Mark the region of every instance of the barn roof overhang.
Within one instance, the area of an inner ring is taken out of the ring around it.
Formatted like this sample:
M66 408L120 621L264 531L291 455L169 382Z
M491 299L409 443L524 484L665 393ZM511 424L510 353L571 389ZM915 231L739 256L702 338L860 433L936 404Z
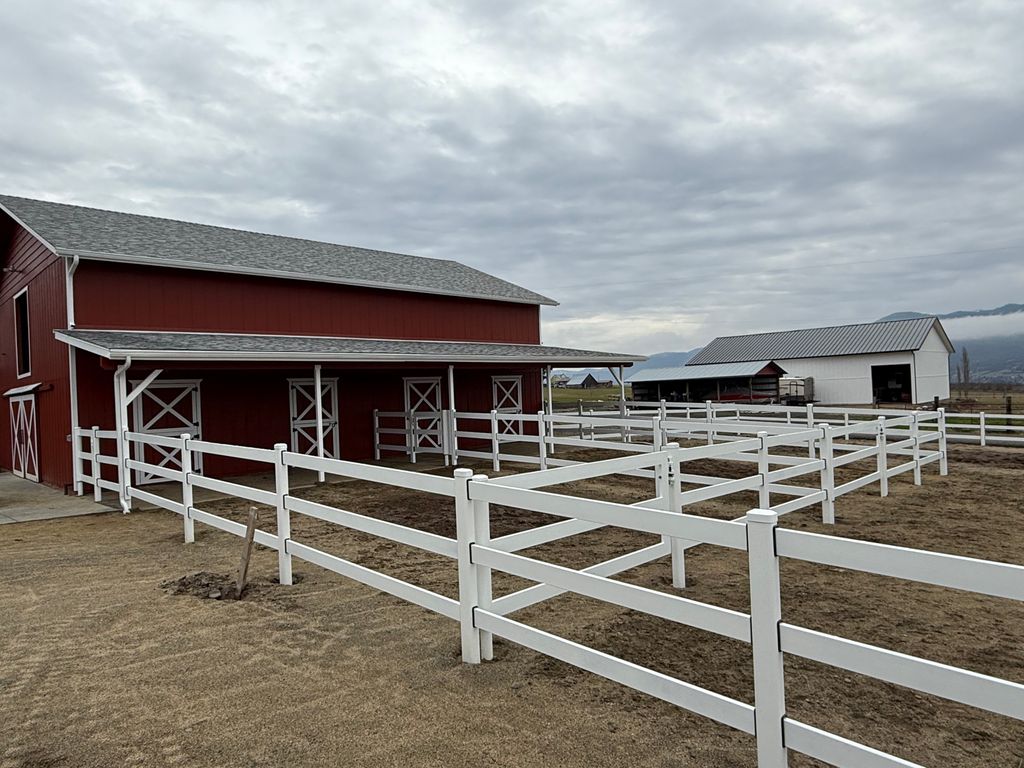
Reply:
M551 365L628 365L645 360L642 356L540 345L451 341L430 341L341 337L219 333L89 330L75 328L53 332L58 340L106 359L142 361L358 363L408 362L528 364Z

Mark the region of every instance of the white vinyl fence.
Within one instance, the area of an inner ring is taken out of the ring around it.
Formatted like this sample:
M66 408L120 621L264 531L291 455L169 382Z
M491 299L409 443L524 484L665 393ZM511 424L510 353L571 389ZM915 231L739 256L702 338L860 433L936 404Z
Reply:
M937 462L941 476L948 473L944 412L903 412L895 416L880 416L871 421L856 420L840 425L815 421L812 413L807 426L792 422L783 424L760 420L738 421L715 413L709 403L698 418L695 413L677 413L662 406L654 415L626 414L500 414L496 411L480 412L377 413L374 418L376 458L389 451L404 454L414 461L425 452L444 456L446 464L456 464L465 457L490 461L495 472L505 463L538 465L541 470L581 463L556 456L558 448L583 448L639 454L652 454L677 441L704 442L710 451L683 450L681 462L708 459L756 465L757 472L737 479L682 472L681 482L701 487L683 493L681 503L686 505L747 490L759 490L761 508L770 508L782 514L820 503L824 523L834 523L836 498L877 482L881 496L887 496L889 479L905 472L912 472L915 485L923 482L922 468ZM836 485L835 470L846 466L860 475ZM417 437L429 424L433 447L423 448ZM627 474L655 478L654 470L635 468ZM812 479L816 487L788 482L800 477ZM807 453L806 457L792 455L793 449ZM388 428L388 419L402 425Z
M132 444L156 444L179 451L180 470L126 458L128 468L149 472L181 485L181 502L129 486L130 498L157 505L183 517L185 541L193 541L196 522L243 537L244 526L195 506L193 488L207 488L276 509L277 534L257 530L255 542L277 551L280 583L292 583L292 558L298 558L458 621L464 662L476 663L493 658L493 637L500 637L704 716L754 736L759 768L786 767L790 750L849 768L915 764L787 716L783 658L791 654L1017 719L1024 719L1024 685L785 623L781 607L780 558L788 558L1015 600L1024 600L1024 567L778 528L778 511L754 509L735 522L683 514L686 497L680 466L697 456L715 456L727 450L766 450L767 434L756 440L682 448L673 445L621 457L495 478L458 468L450 478L289 452L283 443L267 450L191 439L127 433ZM515 612L569 591L750 644L754 670L753 703L733 699L536 628L511 617ZM457 533L454 539L291 496L288 471L293 468L318 471L452 498ZM456 560L458 600L348 561L292 537L292 515L304 515ZM669 557L676 586L681 586L682 550L700 544L747 552L751 613L742 613L609 578L636 566ZM661 536L660 543L581 569L568 568L521 554L524 549L610 525ZM540 489L563 482L645 470L654 472L655 497L632 505L568 496ZM196 454L213 454L266 463L275 469L275 489L265 490L203 476L191 471ZM490 535L490 504L533 511L561 518L558 522L492 539ZM536 585L509 594L493 596L491 574L495 570L520 576ZM760 494L767 494L770 483L763 452L758 456Z
M625 413L632 415L655 412L686 418L710 412L714 420L734 420L746 422L797 424L826 423L843 427L859 421L871 421L883 416L893 419L904 417L909 413L934 414L938 411L910 411L904 410L814 405L798 406L719 403L714 402L692 403L657 401L634 401L625 403ZM948 441L980 445L1011 446L1024 446L1024 414L954 412L939 408L944 415ZM608 409L619 409L618 404L608 403Z

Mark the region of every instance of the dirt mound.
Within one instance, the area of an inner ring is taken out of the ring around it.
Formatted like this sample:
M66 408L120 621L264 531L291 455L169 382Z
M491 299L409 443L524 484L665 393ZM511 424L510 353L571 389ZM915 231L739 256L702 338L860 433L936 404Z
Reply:
M236 588L237 576L200 571L175 579L167 580L161 583L161 588L173 595L189 595L201 598L218 600L227 599L238 599ZM244 587L243 596L253 596L278 584L276 580L253 579ZM293 583L299 583L302 577L293 573Z

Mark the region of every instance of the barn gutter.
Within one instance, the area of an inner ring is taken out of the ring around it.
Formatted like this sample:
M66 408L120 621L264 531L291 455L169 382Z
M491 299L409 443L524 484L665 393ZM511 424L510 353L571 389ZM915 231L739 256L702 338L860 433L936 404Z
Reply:
M81 453L80 438L76 435L79 428L79 410L77 376L77 351L75 347L68 345L68 363L70 414L70 437L72 449L73 479L75 493L80 496L84 494L84 488L81 471ZM66 278L65 283L66 313L67 327L73 329L75 325L75 315L73 279L80 262L78 255L66 261Z

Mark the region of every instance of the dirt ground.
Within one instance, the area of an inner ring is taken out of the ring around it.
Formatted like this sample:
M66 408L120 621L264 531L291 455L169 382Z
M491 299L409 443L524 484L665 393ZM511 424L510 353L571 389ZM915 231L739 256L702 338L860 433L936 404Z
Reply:
M460 663L457 624L296 559L300 583L288 588L276 585L276 554L258 547L251 570L255 583L242 601L210 598L206 575L181 581L197 590L166 584L200 572L231 575L239 558L241 540L197 524L197 543L182 545L180 519L166 512L139 512L3 526L0 537L0 768L55 766L754 766L754 741L748 736L498 639L495 661L474 668ZM783 561L783 608L785 621L1021 682L1024 678L1024 605L793 561ZM888 500L869 487L839 499L836 526L823 526L814 507L782 518L785 526L1021 564L1024 544L1024 450L952 446L949 477L928 466L923 487L913 487L908 473L893 480ZM787 703L790 716L929 766L1019 766L1024 760L1024 724L795 658L786 658ZM753 699L749 648L738 642L583 598L564 596L515 614L519 620L747 702ZM293 538L451 596L457 595L454 562L294 515ZM309 488L296 494L449 536L455 535L451 501L357 481ZM748 609L745 554L704 546L687 553L688 597L739 610ZM654 538L608 528L529 551L553 562L582 567L653 542ZM557 488L630 503L653 494L651 481L620 477ZM492 508L494 536L550 521L534 513ZM689 511L719 517L737 517L757 501L754 493L697 505ZM626 581L671 592L667 560L624 573ZM207 504L208 510L241 520L246 504L229 501ZM526 585L495 574L496 596ZM696 473L737 474L724 464L688 467ZM259 526L273 532L273 515L265 513ZM792 766L817 765L803 756L791 757Z

